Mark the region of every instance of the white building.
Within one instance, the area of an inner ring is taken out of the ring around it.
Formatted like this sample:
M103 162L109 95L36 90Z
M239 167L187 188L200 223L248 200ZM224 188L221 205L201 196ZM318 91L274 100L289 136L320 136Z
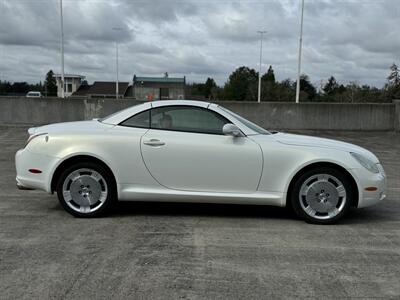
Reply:
M85 78L86 77L81 75L65 74L64 77L64 93L65 97L69 97L73 93L79 88ZM62 93L61 74L54 74L54 78L56 79L57 89L57 97L62 97Z

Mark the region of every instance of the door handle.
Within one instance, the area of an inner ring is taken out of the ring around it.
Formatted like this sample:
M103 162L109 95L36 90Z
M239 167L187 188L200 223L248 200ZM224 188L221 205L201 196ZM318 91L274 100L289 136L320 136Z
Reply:
M157 146L161 146L165 145L165 143L157 139L151 139L147 141L142 142L144 143L143 144L150 146L156 147Z

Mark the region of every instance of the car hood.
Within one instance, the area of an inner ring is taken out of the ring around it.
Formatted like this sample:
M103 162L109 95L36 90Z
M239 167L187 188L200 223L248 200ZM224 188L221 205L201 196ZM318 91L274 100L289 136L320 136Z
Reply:
M277 133L273 135L273 136L276 141L282 144L300 146L315 147L333 149L341 151L349 152L353 152L361 154L365 156L371 160L377 163L379 162L378 158L374 154L368 150L359 146L353 144L335 140L331 139L315 137L310 136L293 134L283 133Z
M96 119L88 121L67 122L51 124L38 127L29 128L28 132L30 135L44 133L70 133L85 132L90 131L105 130L114 126L115 125L105 124L100 122Z

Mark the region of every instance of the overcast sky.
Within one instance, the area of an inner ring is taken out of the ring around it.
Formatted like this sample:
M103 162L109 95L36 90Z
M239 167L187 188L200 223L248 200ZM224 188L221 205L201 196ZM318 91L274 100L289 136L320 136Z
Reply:
M269 31L264 40L263 63L263 73L271 64L279 80L287 78L296 79L300 14L300 0L277 1L181 0L64 0L65 62L65 72L85 75L90 83L96 80L115 80L115 40L120 44L120 80L131 81L133 74L159 76L166 72L173 76L186 76L189 82L202 82L209 76L215 78L219 84L223 84L234 69L243 65L258 69L259 53L259 38L256 31L262 29ZM313 83L318 84L333 74L340 82L354 81L379 86L384 85L392 62L400 63L400 0L305 0L303 51L303 72L309 75ZM37 82L44 79L45 73L50 69L60 73L60 21L59 0L0 0L0 80ZM118 27L120 31L114 31L112 27Z

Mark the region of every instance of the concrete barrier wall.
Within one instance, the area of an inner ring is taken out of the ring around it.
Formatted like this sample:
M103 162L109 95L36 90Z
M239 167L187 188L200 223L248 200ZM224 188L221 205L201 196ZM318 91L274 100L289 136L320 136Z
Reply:
M302 104L273 102L263 103L223 101L217 103L231 110L268 129L315 130L399 130L400 114L400 102L384 104L350 104L328 103L300 103ZM122 100L108 99L72 99L62 100L57 98L35 99L4 97L0 97L0 124L46 124L50 123L91 119L105 116L130 106L140 103L140 101L123 99Z
M278 129L295 129L326 130L394 130L395 118L395 105L391 103L385 104L360 104L326 103L303 103L299 104L291 103L277 103L271 102L258 104L257 103L220 102L223 106L251 120L265 128Z
M82 120L87 120L102 117L131 106L141 103L140 101L130 100L98 99L68 99L64 100L57 98L39 98L41 99L26 98L0 97L0 123L5 124L43 124Z
M395 107L394 122L394 130L396 131L400 131L400 100L394 100Z

